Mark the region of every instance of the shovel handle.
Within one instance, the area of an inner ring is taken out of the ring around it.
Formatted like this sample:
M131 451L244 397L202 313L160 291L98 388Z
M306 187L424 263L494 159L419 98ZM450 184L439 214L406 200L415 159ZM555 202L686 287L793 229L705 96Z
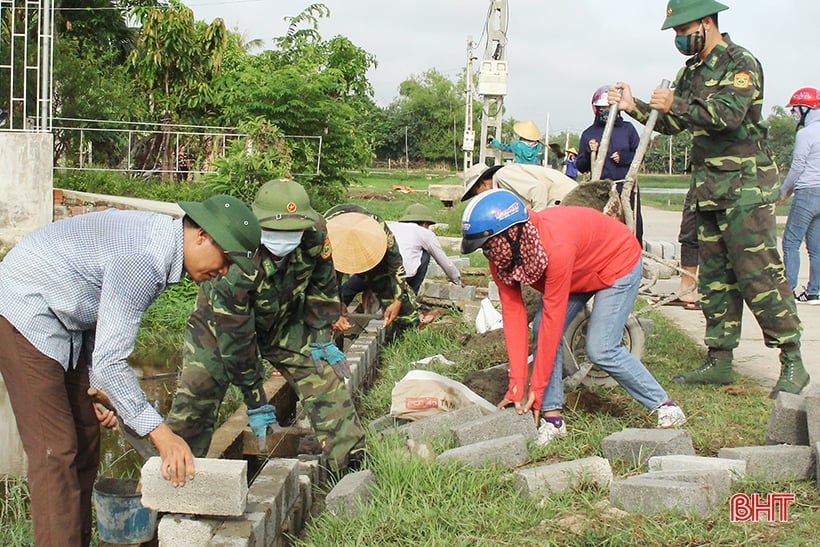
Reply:
M116 411L113 405L107 395L102 391L92 387L90 387L87 393L91 398L93 402L104 407L108 410Z

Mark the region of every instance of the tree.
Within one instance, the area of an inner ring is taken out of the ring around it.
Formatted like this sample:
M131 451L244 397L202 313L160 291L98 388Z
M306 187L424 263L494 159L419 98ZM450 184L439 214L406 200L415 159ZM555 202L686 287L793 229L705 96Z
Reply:
M186 111L194 111L206 102L210 93L211 82L219 71L222 52L226 43L226 31L222 19L215 19L209 26L194 20L193 12L177 0L172 0L166 8L138 8L136 13L142 24L142 30L137 45L130 58L138 79L145 87L149 96L149 110L163 123L163 133L159 148L162 158L163 179L168 179L175 159L170 143L170 126L184 116Z
M769 127L767 144L774 160L781 174L785 174L790 166L793 154L795 135L795 125L789 113L781 106L775 106L772 110L772 114L766 120Z
M692 140L690 131L684 131L674 135L655 135L650 142L644 161L644 170L651 173L669 173L670 154L669 150L670 138L672 141L672 152L671 156L672 166L672 174L683 174L688 170L690 158L691 144Z
M291 173L308 187L315 187L317 195L341 198L351 170L364 168L370 156L372 138L362 127L362 119L370 111L372 89L365 74L376 61L371 55L340 35L324 42L318 32L318 19L330 13L320 4L314 4L292 19L287 34L274 40L277 48L254 55L247 54L233 40L227 50L223 70L215 80L208 108L215 120L224 125L237 125L248 119L261 118L281 129L291 151Z

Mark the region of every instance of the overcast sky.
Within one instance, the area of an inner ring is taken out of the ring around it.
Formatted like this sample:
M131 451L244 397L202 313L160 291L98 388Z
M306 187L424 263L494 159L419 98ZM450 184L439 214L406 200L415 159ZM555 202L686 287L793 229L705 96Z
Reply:
M505 116L520 120L533 119L543 132L549 115L551 135L567 129L578 134L592 122L591 95L598 86L621 80L631 84L637 97L647 98L663 78L673 79L686 58L675 50L673 30L660 31L668 0L508 0L507 59L510 71ZM332 15L320 21L319 32L325 40L341 34L377 58L378 67L369 73L378 105L385 106L397 97L400 82L433 68L455 81L466 65L467 36L471 34L478 58L484 55L489 0L324 0ZM820 19L820 3L813 0L724 0L730 8L719 15L720 29L757 56L765 69L764 112L768 117L773 105L785 105L794 89L806 86L820 86L820 54L818 50L817 23ZM269 39L286 34L287 24L283 17L296 15L312 2L304 0L187 0L197 18L209 22L220 16L229 29L241 31L247 39Z

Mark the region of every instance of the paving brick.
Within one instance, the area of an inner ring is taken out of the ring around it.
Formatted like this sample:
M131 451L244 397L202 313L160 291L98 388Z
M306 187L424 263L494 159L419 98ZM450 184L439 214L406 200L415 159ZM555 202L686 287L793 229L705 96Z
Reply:
M208 543L221 523L222 519L210 519L188 515L172 514L166 514L160 518L157 535L160 547L200 547Z
M628 428L612 434L603 439L601 444L603 456L610 460L622 460L636 466L640 466L653 456L657 456L674 454L691 455L695 454L690 433L686 430L678 429L649 429Z
M241 516L244 512L247 500L247 462L243 460L234 460L203 458L195 458L196 477L191 481L186 482L185 486L177 488L161 477L161 459L156 456L147 460L142 469L142 505L163 512L189 514L223 516ZM214 496L214 492L219 492L220 496Z
M670 510L691 514L703 516L712 511L714 496L709 485L698 481L690 482L681 479L675 480L656 478L650 478L646 475L641 475L622 480L613 481L610 488L610 500L613 505L630 513L649 514Z
M532 497L541 497L564 493L584 484L593 484L601 488L608 488L613 476L609 460L596 456L585 458L552 464L539 465L518 470L514 474L514 482L517 488L525 495Z
M765 444L774 444L809 445L809 441L805 400L803 396L780 391L776 398L768 422Z
M267 538L275 538L281 535L282 525L299 495L298 479L301 462L297 459L274 458L268 461L253 482L248 492L248 503L257 503L270 508L271 515L267 522L265 533Z
M808 441L810 446L814 446L816 442L820 442L820 384L812 384L805 389L803 393L806 412Z
M438 437L444 437L451 439L454 437L453 428L461 424L481 418L484 414L477 405L471 405L449 412L444 412L421 420L415 421L399 427L399 431L403 432L408 438L419 441L427 439L432 440Z
M747 464L746 471L748 477L773 481L806 480L815 478L815 448L806 446L775 445L759 446L724 448L720 449L718 457L745 460Z
M326 496L325 503L326 510L334 514L342 516L353 516L357 512L359 504L367 500L369 496L369 491L376 478L370 470L365 470L348 474L343 477Z
M648 468L650 472L670 471L705 470L725 470L732 480L736 480L745 477L746 471L746 462L742 460L699 456L695 455L668 455L664 456L654 456L648 459Z
M732 489L732 485L734 481L731 475L724 469L683 469L685 470L663 471L655 471L635 476L649 479L700 483L707 486L707 493L709 500L710 509L727 501Z
M253 504L259 510L255 512L246 512L237 520L225 520L217 529L208 546L213 547L221 546L228 547L266 547L265 533L266 519L270 514L266 507Z
M500 410L467 422L463 422L452 427L457 443L462 446L496 438L508 436L512 434L519 433L529 440L535 438L537 431L535 424L530 413L519 414L513 409Z
M447 287L449 289L447 298L454 301L471 301L475 299L476 293L476 287L471 285L460 286L452 284L448 284Z
M498 287L496 283L492 279L488 283L488 298L495 303L500 302L500 297Z
M420 290L420 296L441 299L449 299L449 285L445 283L425 281Z
M488 464L494 464L502 467L511 468L525 464L529 459L526 440L523 435L518 434L509 436L493 439L451 449L441 453L436 461L440 462L450 460L456 460L468 465L477 466Z

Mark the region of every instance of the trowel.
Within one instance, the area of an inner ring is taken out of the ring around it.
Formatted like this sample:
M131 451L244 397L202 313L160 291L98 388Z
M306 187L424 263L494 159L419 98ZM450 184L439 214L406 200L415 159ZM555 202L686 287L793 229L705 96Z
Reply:
M128 442L138 453L142 457L146 460L151 457L160 455L158 451L147 437L141 437L132 429L124 423L122 419L116 411L108 396L103 392L92 387L89 387L88 394L100 411L109 410L115 412L117 423L117 428Z

